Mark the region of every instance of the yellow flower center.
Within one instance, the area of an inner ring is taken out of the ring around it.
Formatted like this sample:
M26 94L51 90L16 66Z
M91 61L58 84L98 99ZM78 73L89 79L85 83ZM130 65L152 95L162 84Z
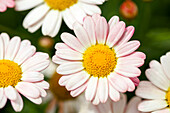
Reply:
M166 99L169 106L170 106L170 88L169 88L166 94Z
M22 75L22 71L19 65L16 63L12 61L8 60L0 60L0 88L3 87L8 87L9 85L14 87L15 86L16 86L19 81L22 81L20 80L22 76L20 75Z
M66 10L64 9L68 8L73 5L77 3L79 1L77 0L44 0L48 5L48 7L49 5L51 9L53 9L61 11Z
M109 46L101 45L103 44L99 44L88 48L85 52L83 58L83 65L85 69L91 76L98 77L106 77L111 73L109 72L113 72L115 67L117 63L117 60L116 55L114 51L114 49L110 49Z

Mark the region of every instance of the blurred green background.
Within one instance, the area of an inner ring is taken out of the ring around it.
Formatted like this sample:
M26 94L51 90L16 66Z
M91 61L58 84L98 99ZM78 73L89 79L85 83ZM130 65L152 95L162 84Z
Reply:
M143 74L139 77L140 79L141 80L146 80L145 73L144 74L145 71L148 67L149 62L154 59L159 60L160 57L170 50L170 0L153 0L149 2L148 2L141 0L132 0L136 3L139 10L138 14L136 18L130 21L123 19L120 15L119 10L120 6L123 2L123 0L108 0L101 6L100 7L102 11L102 15L108 20L114 15L118 15L120 18L120 20L125 21L127 25L131 25L135 26L135 33L131 40L135 40L134 39L140 40L141 44L140 48L137 50L144 52L147 56L146 62L145 62L144 66L141 67L142 73ZM7 32L11 37L16 35L21 37L23 39L29 39L32 43L34 45L37 47L37 51L41 51L49 53L50 56L53 56L55 51L54 49L49 49L41 47L38 42L41 37L43 36L40 30L32 34L30 33L22 27L22 22L24 18L29 11L19 12L17 12L13 9L9 9L4 13L0 13L0 32ZM47 105L48 104L36 105L34 104L28 100L23 97L24 101L24 108L21 113L43 113ZM61 41L60 36L62 32L67 32L74 33L63 23L59 33L55 38L54 36L55 43ZM8 103L4 108L0 110L0 113L14 113L14 111L11 106L9 100ZM134 92L130 93L126 93L128 94L128 99L130 99L133 95L134 97Z

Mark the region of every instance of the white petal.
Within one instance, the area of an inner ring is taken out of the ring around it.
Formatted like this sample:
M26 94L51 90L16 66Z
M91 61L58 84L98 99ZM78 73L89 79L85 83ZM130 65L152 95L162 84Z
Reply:
M85 83L89 78L90 75L86 72L84 71L79 72L74 74L72 74L72 78L70 78L66 85L66 89L69 90L73 90L79 87Z
M17 99L15 100L11 100L11 104L13 108L16 112L20 112L23 108L23 101L21 97L18 93L17 91L16 96L17 94Z
M129 102L127 106L126 111L125 113L140 113L138 110L138 105L141 101L141 98L137 97L133 97Z
M26 98L27 98L31 101L36 104L41 104L42 102L42 98L41 97L37 98L33 99L35 98L31 98L26 96Z
M41 18L39 21L32 25L28 27L28 31L31 33L33 33L39 29L42 25L44 20L44 18Z
M5 59L13 60L15 57L19 49L21 40L20 38L15 36L16 37L13 37L10 41L8 46L7 49L5 56Z
M108 23L109 25L110 31L119 21L119 17L117 16L113 16L109 21Z
M27 29L28 28L39 21L45 16L43 15L46 15L49 9L49 7L45 4L43 4L39 6L29 12L25 18L23 22L24 29L25 27Z
M7 86L9 87L4 88L4 91L7 98L11 100L16 100L17 98L17 93L16 89L15 89L11 86Z
M170 109L169 108L165 108L165 109L158 110L151 113L170 113Z
M75 50L79 52L84 53L85 49L78 39L76 37L69 33L62 33L61 36L62 41L64 42L69 46Z
M98 0L79 0L82 2L90 4L98 4L99 5L103 3L102 1Z
M170 64L170 56L165 55L167 56L163 56L159 59L161 59L161 63L164 71L169 79L170 81L170 68L169 70Z
M81 43L85 48L87 48L91 46L91 41L90 43L89 37L86 30L84 29L82 25L77 22L75 22L73 26L74 31L77 37Z
M115 102L116 102L120 100L120 94L116 89L115 91L115 87L114 89L110 82L109 81L109 97Z
M34 83L36 85L44 89L49 89L49 83L45 81L43 81Z
M56 55L55 54L52 58L52 61L57 64L61 64L65 63L72 62L71 60L66 60L61 58Z
M4 43L5 50L4 48L5 52L7 47L8 46L10 38L8 34L6 33L1 33L1 35L0 35Z
M88 15L86 15L86 14L82 9L79 4L78 2L77 4L75 4L69 8L71 12L78 22L83 23L83 18Z
M38 98L40 95L40 93L38 89L37 89L33 83L23 82L19 82L15 87L19 92L25 96L27 96L31 98Z
M30 9L42 3L44 1L42 0L35 0L37 1L33 0L16 0L15 2L16 6L15 4L15 8L17 11L21 11L25 10ZM26 4L26 5L25 6L25 4Z
M0 88L0 102L3 97L4 95L4 89L2 88Z
M138 110L144 112L149 112L157 110L162 109L168 106L167 102L165 101L167 100L146 100L142 102L141 102L138 107Z
M101 103L105 103L107 101L108 97L108 81L106 77L102 78L103 77L100 77L98 83L98 85L99 95L98 95L101 102Z
M0 59L3 59L4 57L5 52L4 43L2 37L0 35Z
M83 69L84 69L82 62L68 62L70 63L66 63L59 65L57 69L57 73L62 74L60 75L65 74L71 74L82 70Z
M141 81L143 82L140 82L138 87L136 91L136 95L138 95L140 97L147 99L165 99L166 95L166 92L163 91L154 86L151 82L145 81Z
M96 93L96 91L98 84L98 77L94 77L92 76L89 81L88 84L87 88L85 92L85 94L86 100L91 101L94 97Z
M43 22L42 29L43 36L44 35L48 35L52 37L56 36L59 31L62 21L60 20L62 20L61 13L57 10L50 10L46 16Z
M7 97L4 95L0 102L0 109L4 107L7 101Z
M56 55L60 57L61 58L69 60L83 60L83 54L71 49L60 49L56 51Z
M22 76L21 80L29 82L35 82L40 81L44 79L44 75L39 72L26 72L22 74Z

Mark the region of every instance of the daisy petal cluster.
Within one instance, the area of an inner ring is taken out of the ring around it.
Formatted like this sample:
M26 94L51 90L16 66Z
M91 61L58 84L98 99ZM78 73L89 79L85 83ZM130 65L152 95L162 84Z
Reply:
M42 25L42 31L43 35L47 35L53 37L57 35L59 31L61 26L62 20L63 19L68 27L71 29L74 22L79 21L77 22L83 23L83 18L88 15L91 15L97 13L101 14L101 10L100 9L97 5L101 5L106 0L35 0L16 0L16 5L15 9L18 11L29 10L27 9L32 9L29 13L25 18L23 22L23 25L26 30L27 28L30 33L37 31Z
M45 89L49 89L49 84L45 81L44 80L44 75L39 72L43 70L49 65L49 61L48 58L49 58L48 54L39 52L36 52L36 48L35 47L31 45L30 41L26 40L21 41L20 37L15 36L11 40L8 35L9 34L3 33L1 34L0 35L0 108L4 107L8 99L10 100L11 104L15 111L21 111L23 107L23 101L20 95L21 94L27 98L31 101L36 104L40 104L42 101L42 97L44 97L47 95Z
M5 12L7 9L7 7L12 8L16 5L15 4L14 0L0 0L0 12Z
M146 70L146 74L147 78L151 81L144 81L140 82L140 83L136 91L136 95L145 99L144 101L139 104L138 108L139 110L144 112L159 113L170 113L170 76L170 52L168 52L168 53L160 58L161 63L157 62L159 61L154 60L150 62L150 68Z
M96 14L91 17L87 16L84 20L82 25L77 22L73 25L73 29L76 35L76 37L68 33L62 33L61 38L64 43L57 43L55 47L57 53L53 57L53 62L59 64L57 69L57 73L64 75L60 78L59 83L61 86L65 86L67 90L71 91L71 96L75 97L79 95L85 91L86 100L90 101L94 104L105 103L109 97L114 101L119 101L120 97L120 92L134 91L136 85L138 85L139 81L137 77L141 75L141 71L137 68L143 65L145 57L145 54L141 52L134 52L140 46L140 42L135 40L133 41L129 41L134 33L134 27L132 26L127 27L123 21L119 21L119 17L115 16L110 19L108 24L105 18L97 14Z
M104 104L100 104L97 106L95 106L90 103L86 104L84 108L83 106L79 113L140 113L142 112L138 111L137 106L141 101L141 98L137 97L133 97L129 102L127 105L127 96L125 94L121 94L121 97L119 101L118 102L114 102L110 100L109 100Z

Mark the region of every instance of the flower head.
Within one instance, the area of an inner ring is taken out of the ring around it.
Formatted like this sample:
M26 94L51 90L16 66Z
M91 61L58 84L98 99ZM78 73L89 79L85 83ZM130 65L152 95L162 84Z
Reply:
M23 24L24 28L28 29L29 32L33 32L37 31L42 25L42 31L43 35L47 35L53 37L57 35L60 29L61 24L62 22L62 18L63 18L67 26L71 29L74 22L77 21L81 23L83 23L83 18L88 15L93 15L91 14L97 13L101 14L101 10L100 9L97 5L104 4L102 3L106 0L36 0L36 3L35 0L17 0L16 3L16 8L14 8L18 11L21 11L29 9L34 8L34 9L30 11L30 12L25 18L23 22Z
M71 91L71 95L74 97L80 94L85 91L85 95L87 100L91 101L95 104L99 104L99 102L105 103L109 96L113 101L117 101L121 98L119 92L133 91L135 88L135 84L137 85L139 81L137 77L140 76L141 71L137 68L142 66L144 62L145 56L142 52L134 52L139 47L140 43L139 41L129 41L132 36L134 32L134 27L132 26L125 28L125 23L119 20L117 16L112 17L108 24L106 19L97 14L92 17L87 16L84 20L83 25L76 22L73 27L75 33L78 38L68 33L64 33L60 36L64 43L57 43L55 47L57 49L56 54L53 58L53 61L58 64L60 64L57 69L58 73L63 75L59 81L59 85L66 86L67 90Z
M39 72L43 70L48 66L49 62L48 58L49 58L48 54L37 52L35 47L31 45L30 41L26 40L21 41L21 39L20 38L16 36L14 37L10 40L8 35L6 33L2 33L1 35L0 33L0 108L4 107L7 101L7 99L9 99L15 111L21 111L23 107L23 101L20 95L21 94L27 98L34 103L39 104L42 102L42 97L46 97L46 91L44 90L49 88L49 84L42 79L44 79L44 75Z
M170 74L170 54L168 51L168 53L160 58L161 62L160 64L158 61L154 60L150 62L150 68L146 70L146 74L147 78L151 81L144 81L140 82L140 83L136 91L136 95L145 99L144 101L139 104L138 109L141 111L145 112L160 113L169 113L170 111Z
M100 104L96 106L95 106L90 103L85 104L85 107L82 107L82 110L81 108L79 113L140 113L140 111L138 111L137 107L140 102L141 102L141 98L137 97L133 97L129 102L127 105L127 96L125 94L121 94L121 97L119 101L118 102L114 102L108 99L106 103L104 104Z
M14 0L0 0L0 12L5 12L7 9L7 7L12 8L16 5L15 4Z

